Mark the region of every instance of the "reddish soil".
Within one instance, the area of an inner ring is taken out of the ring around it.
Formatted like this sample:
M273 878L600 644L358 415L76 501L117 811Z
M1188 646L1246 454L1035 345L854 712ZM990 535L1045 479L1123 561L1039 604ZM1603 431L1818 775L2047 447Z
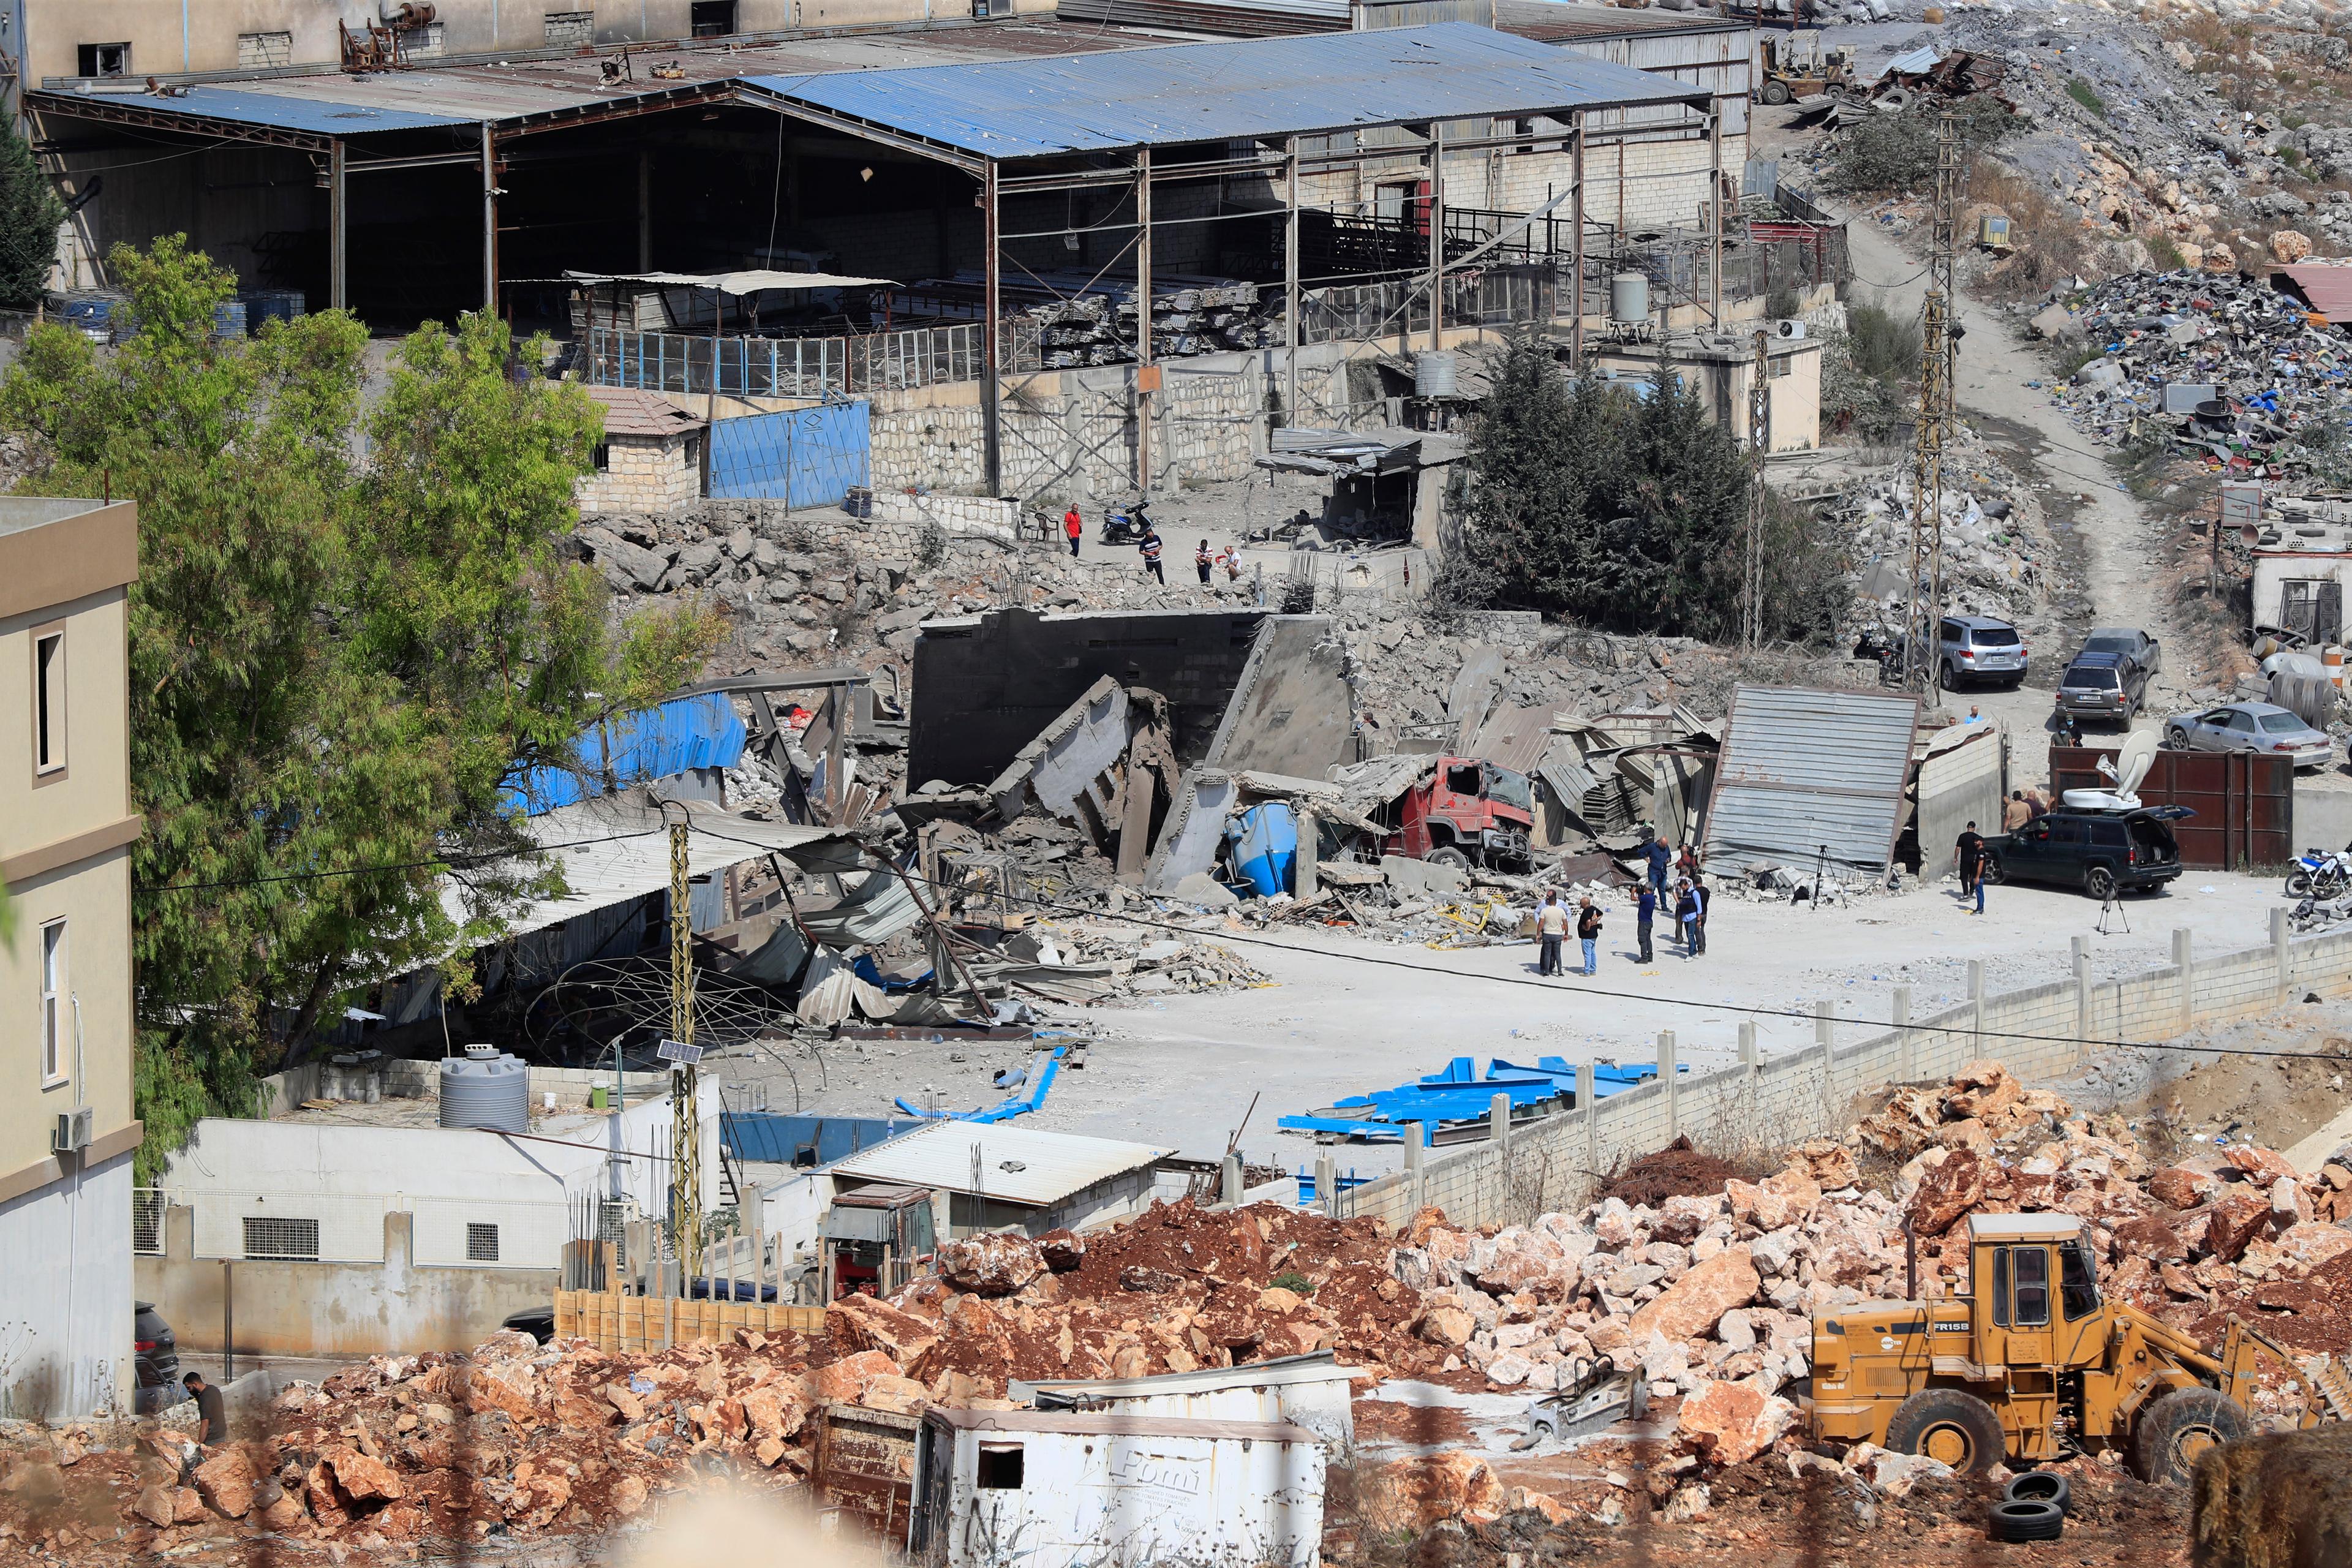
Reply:
M1680 1136L1662 1150L1639 1157L1601 1184L1594 1200L1613 1196L1633 1206L1658 1206L1669 1196L1722 1194L1727 1182L1741 1178L1741 1172L1726 1162L1696 1150L1687 1136Z
M1393 1400L1360 1399L1352 1402L1354 1430L1359 1441L1431 1447L1468 1447L1473 1440L1474 1431L1465 1411L1450 1405L1415 1406Z
M2197 1321L2189 1330L2205 1344L2219 1345L2233 1313L2298 1351L2340 1353L2352 1342L2352 1252L2315 1267L2304 1280L2266 1282L2252 1285L2236 1296L2223 1298L2213 1310Z

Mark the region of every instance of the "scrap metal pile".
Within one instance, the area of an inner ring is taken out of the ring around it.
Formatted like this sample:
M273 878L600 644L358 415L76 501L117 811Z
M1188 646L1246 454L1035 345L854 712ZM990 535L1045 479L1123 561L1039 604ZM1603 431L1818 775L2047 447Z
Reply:
M1136 357L1139 286L1134 279L1108 278L1082 269L1059 269L1006 279L999 285L1004 311L1017 338L1024 328L1036 337L1043 369L1064 369L1133 362ZM1283 341L1282 320L1266 312L1280 300L1262 301L1258 285L1242 279L1155 273L1150 294L1153 356L1172 357L1255 348ZM950 279L922 280L889 290L890 315L900 323L982 319L986 280L979 271L965 268Z
M2340 432L2352 407L2352 343L2339 331L2314 320L2296 300L2266 285L2204 271L2122 275L2092 289L2078 317L2045 311L2035 325L2053 337L2082 334L2098 353L2052 395L2078 427L2119 447L2153 429L2180 452L2232 472L2278 475L2309 469L2308 437Z
M1942 507L1945 583L1949 604L1956 611L2013 621L2039 606L2055 588L2059 552L2042 527L2039 500L1975 442L1956 446L1957 460L1948 456ZM1899 626L1908 603L1915 485L1911 473L1898 469L1884 477L1857 483L1827 506L1826 516L1853 537L1851 554L1859 600L1876 604L1875 619Z

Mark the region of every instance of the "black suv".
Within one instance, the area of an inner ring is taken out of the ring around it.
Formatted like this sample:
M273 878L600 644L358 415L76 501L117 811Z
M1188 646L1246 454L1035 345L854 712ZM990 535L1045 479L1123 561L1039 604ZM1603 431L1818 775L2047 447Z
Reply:
M2078 887L2092 897L2105 899L2119 891L2156 889L2182 873L2178 843L2168 824L2194 815L2189 809L2174 804L2125 810L2057 809L2014 832L1987 840L1987 878L1990 882L2020 881Z
M150 1301L134 1302L134 1365L136 1379L134 1413L150 1415L179 1403L187 1396L182 1384L174 1333Z

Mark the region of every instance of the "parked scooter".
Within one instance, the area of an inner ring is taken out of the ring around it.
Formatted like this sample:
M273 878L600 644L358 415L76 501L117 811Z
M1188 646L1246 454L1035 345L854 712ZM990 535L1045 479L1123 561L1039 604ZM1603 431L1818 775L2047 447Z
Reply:
M2352 848L2328 853L2314 847L2296 858L2285 881L2284 891L2288 897L2332 900L2352 887Z
M1107 546L1134 545L1150 530L1146 504L1139 501L1131 506L1113 506L1106 509L1097 541Z

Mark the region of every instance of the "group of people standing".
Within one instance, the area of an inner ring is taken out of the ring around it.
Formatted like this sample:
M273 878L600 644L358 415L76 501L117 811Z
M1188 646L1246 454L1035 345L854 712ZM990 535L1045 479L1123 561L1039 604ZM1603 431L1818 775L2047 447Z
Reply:
M1200 584L1212 585L1213 572L1222 568L1229 584L1239 581L1243 564L1237 545L1230 543L1221 551L1213 550L1209 540L1201 539L1194 557ZM1166 582L1163 563L1164 542L1140 507L1136 513L1141 523L1141 532L1135 542L1144 571L1164 586ZM1085 521L1075 502L1066 511L1062 522L1071 556L1079 556Z
M1633 891L1638 947L1636 962L1644 965L1654 962L1654 926L1660 909L1666 909L1682 942L1685 960L1704 954L1709 897L1701 883L1696 856L1687 844L1678 852L1673 844L1653 837L1643 847L1646 877ZM1582 947L1583 968L1578 973L1590 977L1597 973L1598 942L1603 924L1603 911L1590 896L1581 897L1572 911L1556 889L1548 892L1537 916L1539 948L1538 974L1562 975L1562 949L1571 923Z

